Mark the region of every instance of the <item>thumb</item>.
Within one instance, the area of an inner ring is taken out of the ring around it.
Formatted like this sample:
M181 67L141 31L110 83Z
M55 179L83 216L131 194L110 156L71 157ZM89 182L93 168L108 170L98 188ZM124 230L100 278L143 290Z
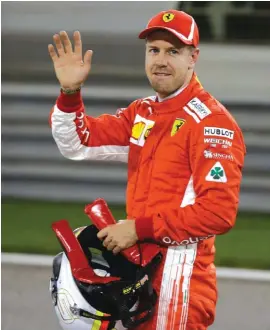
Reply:
M91 66L92 57L93 55L93 51L91 50L87 50L84 56L84 63L88 68L89 70Z

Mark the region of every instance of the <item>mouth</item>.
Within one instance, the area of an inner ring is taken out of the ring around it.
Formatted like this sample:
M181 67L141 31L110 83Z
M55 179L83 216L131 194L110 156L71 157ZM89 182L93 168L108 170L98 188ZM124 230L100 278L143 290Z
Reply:
M172 75L168 73L163 73L155 72L154 75L156 76L163 77L167 77Z

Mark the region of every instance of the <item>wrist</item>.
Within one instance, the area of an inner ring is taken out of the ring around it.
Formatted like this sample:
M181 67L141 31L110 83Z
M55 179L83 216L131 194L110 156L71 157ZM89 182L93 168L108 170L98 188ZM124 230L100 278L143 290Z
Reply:
M69 88L61 87L61 91L65 94L70 95L75 94L80 91L82 86L80 85L81 86Z
M154 238L153 222L153 218L147 218L144 217L140 218L136 218L135 223L136 233L139 240L149 239Z
M62 91L62 89L61 88L61 92L56 102L58 109L64 112L69 113L80 111L82 111L83 107L83 103L81 93L82 92L78 91L75 93L71 94L67 94Z

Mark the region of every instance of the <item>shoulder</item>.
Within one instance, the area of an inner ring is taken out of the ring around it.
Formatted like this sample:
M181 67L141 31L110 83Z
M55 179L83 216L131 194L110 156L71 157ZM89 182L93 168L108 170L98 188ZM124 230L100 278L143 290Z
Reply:
M148 97L137 99L131 103L129 107L131 107L134 113L140 115L145 116L149 116L147 115L152 114L152 105L156 98L155 96L150 96Z
M155 102L156 98L156 96L146 96L148 97L141 98L134 101L135 103L136 101L136 106L144 106L142 107L147 106L145 107L149 106L150 106L151 102Z
M204 93L204 94L193 99L187 103L187 107L192 111L192 115L194 119L191 132L191 138L194 146L200 143L214 145L218 145L231 146L233 145L245 151L244 137L240 128L236 121L226 108L218 101L208 93Z
M127 108L131 108L146 107L150 105L150 101L151 102L155 101L155 96L148 96L150 97L140 98L135 100L129 104Z
M116 112L115 113L116 116L126 115L131 114L129 115L133 115L135 114L137 109L141 102L141 99L137 99L133 101L130 104L125 107L117 108Z
M197 96L188 101L184 108L185 111L193 118L194 126L204 126L210 124L208 123L215 124L215 123L219 124L223 123L228 126L232 127L237 130L241 130L237 123L235 119L225 106L210 94L204 91Z

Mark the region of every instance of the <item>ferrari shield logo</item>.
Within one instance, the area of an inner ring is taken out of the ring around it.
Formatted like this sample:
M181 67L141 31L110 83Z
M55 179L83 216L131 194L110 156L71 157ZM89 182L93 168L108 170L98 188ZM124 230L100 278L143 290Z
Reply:
M173 124L171 132L171 136L174 136L178 131L185 123L185 120L183 119L176 119Z
M174 18L175 17L173 13L170 13L168 12L164 14L163 17L163 21L167 23L173 20Z

